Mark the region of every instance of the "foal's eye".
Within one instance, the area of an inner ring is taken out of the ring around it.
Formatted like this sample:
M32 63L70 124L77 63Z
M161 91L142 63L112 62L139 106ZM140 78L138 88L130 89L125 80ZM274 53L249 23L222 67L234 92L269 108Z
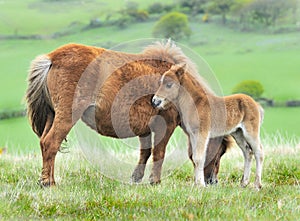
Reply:
M166 86L167 88L171 88L173 84L174 83L167 83Z

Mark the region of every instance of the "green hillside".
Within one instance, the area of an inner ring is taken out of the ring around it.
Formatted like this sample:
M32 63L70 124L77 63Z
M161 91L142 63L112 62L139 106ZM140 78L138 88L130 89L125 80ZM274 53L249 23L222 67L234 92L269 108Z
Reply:
M136 22L130 23L124 29L117 26L104 26L93 29L85 29L92 19L98 18L104 22L107 15L112 14L111 20L119 18L118 11L125 7L124 1L118 0L106 2L93 0L84 2L74 1L53 2L49 1L16 1L2 2L0 10L1 17L0 26L0 64L1 70L0 75L1 79L0 84L0 112L23 109L24 105L23 98L26 86L27 71L31 60L36 56L43 53L47 53L64 44L72 42L110 48L121 43L143 39L152 38L152 29L155 23L155 19L140 23ZM205 23L200 20L190 19L192 34L189 39L183 39L178 43L192 50L194 54L190 57L196 62L202 57L212 69L224 95L230 94L234 86L244 80L258 80L263 84L265 91L263 96L274 100L279 103L283 103L291 99L300 99L299 83L300 79L300 32L269 34L262 32L242 32L236 29L223 26L217 22ZM264 126L266 132L285 131L292 135L300 135L297 125L300 123L299 116L300 108L288 109L283 108L279 111L269 107L266 111L266 118ZM0 126L2 143L5 143L7 138L11 136L6 129L7 124L0 121ZM23 36L37 35L42 39L19 39ZM139 2L139 8L146 8L150 1ZM53 38L53 33L59 33L59 37ZM198 67L200 74L203 72L202 67ZM136 47L131 51L137 51Z

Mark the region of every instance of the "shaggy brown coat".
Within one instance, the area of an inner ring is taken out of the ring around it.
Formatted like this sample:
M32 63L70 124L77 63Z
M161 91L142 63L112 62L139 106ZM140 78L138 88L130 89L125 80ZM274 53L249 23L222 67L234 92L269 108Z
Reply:
M43 160L43 165L40 183L43 186L55 185L54 172L54 165L55 157L63 141L73 126L80 118L90 127L102 135L121 138L139 136L140 144L140 158L131 178L135 182L139 182L143 176L146 163L151 154L152 147L151 132L154 132L153 165L150 182L155 183L160 182L162 164L164 159L166 145L174 130L181 122L178 112L174 106L166 110L159 110L151 107L151 99L158 86L158 81L162 74L170 68L172 64L185 61L188 59L179 48L168 42L164 44L158 43L148 47L140 54L130 54L94 47L75 44L68 44L61 47L48 54L39 56L32 62L28 79L29 84L26 95L28 107L28 114L33 130L40 138L40 144ZM205 170L206 177L208 181L216 182L220 158L232 142L230 137L226 137L221 141L217 139L212 140L207 157L207 166ZM165 120L165 125L161 120L161 116Z

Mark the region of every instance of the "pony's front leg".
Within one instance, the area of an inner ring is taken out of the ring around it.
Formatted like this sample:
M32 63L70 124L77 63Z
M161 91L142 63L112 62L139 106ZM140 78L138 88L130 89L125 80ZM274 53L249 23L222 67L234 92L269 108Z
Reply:
M151 134L150 134L146 136L139 136L140 146L140 157L138 163L138 164L135 168L133 173L131 177L131 180L133 183L137 183L141 182L142 178L143 178L146 165L147 161L149 158L151 154L152 147Z
M190 135L192 149L193 155L192 155L194 166L194 170L195 184L198 185L205 187L206 186L205 182L204 173L204 167L205 163L207 146L209 138L207 137L209 136L204 133L194 133Z
M162 131L158 130L155 131L154 139L153 158L153 165L151 174L149 180L150 180L150 184L157 184L161 182L161 175L162 165L164 160L166 147L169 140L176 126L177 125L168 125L166 130L164 134Z

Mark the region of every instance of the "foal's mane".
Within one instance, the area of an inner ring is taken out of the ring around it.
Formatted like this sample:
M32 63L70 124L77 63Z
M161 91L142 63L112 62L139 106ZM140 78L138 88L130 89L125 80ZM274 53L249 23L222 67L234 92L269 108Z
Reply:
M167 41L157 41L153 44L149 45L143 50L143 54L148 58L160 60L172 63L172 64L176 64L185 63L186 67L185 71L189 74L193 83L205 90L206 93L214 94L213 90L210 87L206 81L198 72L196 64L190 59L185 55L181 48L176 45L172 40L168 39Z

